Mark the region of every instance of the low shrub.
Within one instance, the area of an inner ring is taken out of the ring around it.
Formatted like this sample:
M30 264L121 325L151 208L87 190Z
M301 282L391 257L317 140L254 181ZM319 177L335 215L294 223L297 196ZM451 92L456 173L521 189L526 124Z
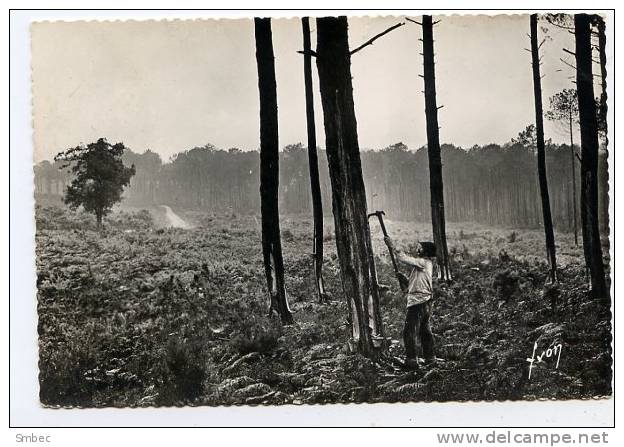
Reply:
M94 393L98 384L96 379L84 376L90 371L94 371L98 364L96 353L91 344L84 345L77 343L69 342L61 349L43 348L39 365L40 399L43 404L50 405L56 405L60 403L65 406L92 406Z
M202 395L207 372L205 367L206 356L200 343L172 337L164 350L164 356L160 376L161 387L157 401L161 405L183 404L192 401Z
M278 340L282 334L282 328L279 322L274 318L270 318L253 315L247 315L242 321L238 327L238 332L234 334L230 342L232 347L241 354L247 354L252 352L267 353L272 351L278 346Z
M282 239L287 242L291 242L294 240L294 236L293 232L289 229L286 229L281 232Z
M497 273L494 278L492 286L496 291L500 299L509 299L513 295L519 290L519 276L517 272L507 269Z

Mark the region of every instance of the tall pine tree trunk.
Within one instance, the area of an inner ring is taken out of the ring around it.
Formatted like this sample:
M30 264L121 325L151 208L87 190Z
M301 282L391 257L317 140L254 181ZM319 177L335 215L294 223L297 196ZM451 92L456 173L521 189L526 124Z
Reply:
M542 96L539 53L537 14L532 14L530 18L532 66L535 104L536 128L536 139L539 183L547 254L550 267L550 280L553 282L557 281L557 275L556 252L554 235L547 179L545 155Z
M573 129L573 119L572 106L569 109L569 120L570 142L571 167L572 173L572 199L573 219L574 237L575 245L578 245L578 229L577 206L576 183L576 160L574 148Z
M451 277L445 227L445 214L441 154L439 138L438 111L436 96L435 65L434 56L433 25L432 16L424 15L422 19L423 41L424 80L427 141L430 177L432 230L436 247L436 256L441 279L450 281Z
M608 165L608 132L607 117L608 107L607 103L606 58L606 45L605 22L602 16L596 14L596 22L598 34L598 44L600 68L601 89L599 113L599 126L604 135L604 152L602 157L599 157L598 173L599 191L599 226L602 231L608 232L609 224L609 212L608 214L609 200Z
M598 44L600 68L601 89L600 102L600 111L599 115L602 122L603 130L605 134L605 147L608 143L607 132L607 114L608 110L607 99L607 83L606 79L607 75L606 68L606 35L605 31L606 26L604 20L599 14L596 18L596 22L598 33Z
M608 297L599 231L598 216L598 187L597 178L598 156L598 132L596 106L593 87L591 32L590 24L591 18L586 14L575 14L575 50L577 71L576 75L581 135L581 215L583 242L586 265L590 272L592 292L595 298L604 298Z
M262 243L264 264L270 302L269 314L275 312L280 316L282 323L289 324L294 321L288 305L285 289L284 276L284 269L281 245L278 202L279 172L279 151L277 99L271 23L269 18L255 18L256 57L258 72L258 83L260 99L260 183L262 230Z
M314 270L319 302L325 302L327 297L326 295L322 273L323 259L323 214L321 190L319 173L315 125L314 105L311 54L310 32L309 17L303 17L302 21L304 60L304 74L306 109L307 134L308 138L308 155L314 228L313 245Z
M357 133L357 124L354 109L346 17L317 18L317 64L323 110L327 152L332 191L332 204L335 226L337 250L341 271L341 280L350 311L353 340L361 354L372 357L378 354L375 338L382 335L382 331L378 284L375 272L371 240L367 217L367 208Z

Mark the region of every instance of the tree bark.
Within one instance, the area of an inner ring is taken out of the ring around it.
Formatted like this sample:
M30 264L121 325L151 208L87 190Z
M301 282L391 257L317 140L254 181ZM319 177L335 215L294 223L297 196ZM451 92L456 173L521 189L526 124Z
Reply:
M423 49L425 100L426 123L431 195L431 215L433 235L436 248L436 255L440 278L444 280L450 280L451 276L445 228L445 215L441 152L439 139L438 110L436 96L435 67L434 53L433 26L432 16L424 15L422 19L423 41Z
M332 206L335 226L337 250L341 271L341 281L350 311L353 341L361 354L372 358L379 354L377 338L383 335L379 302L379 294L367 216L367 208L365 188L363 181L353 97L346 17L317 18L317 64L324 118L327 154L332 190Z
M542 98L541 79L540 68L537 20L537 14L532 14L530 18L532 66L535 104L536 128L536 138L539 184L542 208L543 222L545 234L547 256L550 266L550 280L553 282L557 281L557 275L556 252L548 186L546 169Z
M279 316L283 324L293 323L293 318L290 311L286 295L284 279L284 269L281 245L278 202L279 174L279 149L277 100L273 45L272 40L271 22L269 18L254 18L255 27L256 55L258 74L258 83L260 99L260 188L261 204L263 257L269 297L269 314L276 312Z
M607 83L606 79L607 75L606 68L606 45L605 22L602 16L596 15L596 22L598 33L598 44L601 80L601 88L599 114L600 120L599 126L604 135L604 156L599 158L598 174L599 190L599 217L599 225L600 229L608 233L609 225L609 215L608 211L609 203L608 162L608 134L607 115L608 111L607 98Z
M571 167L572 175L572 198L573 220L574 237L575 245L578 245L578 229L577 206L576 183L576 160L574 147L573 128L573 121L572 106L569 109L569 120L570 142Z
M314 229L313 244L314 272L319 302L323 303L327 300L322 273L323 259L323 212L316 139L312 72L310 32L309 17L303 17L302 21L304 60L304 74L308 147L308 155Z
M598 189L597 178L598 156L598 131L596 109L593 86L592 59L590 16L586 14L575 14L575 53L577 70L576 75L581 135L581 215L583 243L586 265L590 272L592 292L594 297L599 299L608 298L609 292L607 288L602 253L598 221Z
M606 64L606 37L605 30L606 26L604 20L601 16L597 15L596 18L596 22L598 33L598 44L600 68L601 82L600 109L600 119L602 122L603 130L605 134L605 146L608 146L607 127L607 114L608 110L607 99L607 84L606 77L607 79Z

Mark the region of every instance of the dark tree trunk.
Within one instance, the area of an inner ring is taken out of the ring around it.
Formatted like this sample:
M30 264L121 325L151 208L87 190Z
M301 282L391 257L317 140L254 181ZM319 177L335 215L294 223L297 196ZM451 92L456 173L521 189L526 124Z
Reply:
M605 237L609 237L609 193L608 162L608 152L605 146L604 150L599 150L597 180L598 184L599 208L599 227L601 234Z
M574 237L575 245L578 245L577 203L576 186L576 159L574 147L573 130L573 118L572 107L570 107L569 112L569 120L570 142L571 165L572 177L572 199L573 219Z
M372 358L379 353L375 339L382 336L382 331L378 284L375 272L371 240L367 217L366 193L363 180L353 99L351 71L346 17L317 18L317 64L323 109L327 153L332 190L332 203L334 218L337 250L341 271L342 284L351 314L352 336L359 352Z
M606 44L605 23L603 18L599 14L596 18L596 22L598 33L598 42L601 82L600 108L599 113L601 128L605 135L605 147L608 143L607 132L607 114L608 110L607 99L607 83L606 79L607 75L606 68Z
M422 19L423 41L424 80L425 92L425 104L427 139L430 178L431 202L431 217L434 240L436 247L436 256L439 267L440 278L444 280L450 280L451 276L445 228L445 214L441 154L439 138L439 130L437 110L435 72L433 30L432 16L424 15Z
M598 221L598 187L597 178L598 156L598 132L596 108L593 87L591 32L590 24L591 20L590 16L586 14L575 14L575 50L577 71L576 75L581 135L581 215L583 242L586 265L590 272L592 292L595 298L607 298L609 293L607 288L602 253Z
M551 212L546 170L545 149L543 121L543 110L539 54L537 14L532 14L530 18L532 66L535 104L536 128L536 139L539 183L547 254L550 267L550 278L552 282L557 281L557 275L556 252L553 226Z
M608 110L607 99L607 83L606 79L607 75L606 68L606 45L605 22L601 16L596 15L596 22L598 33L598 44L601 80L601 89L599 113L599 127L604 136L604 156L599 158L598 174L599 190L599 205L600 209L599 218L599 226L601 230L608 233L609 225L609 215L608 210L609 204L608 163L608 135L607 114Z
M265 272L270 300L269 314L276 312L280 316L282 323L289 324L293 322L293 318L289 308L285 290L284 277L284 269L281 245L278 202L279 170L279 152L277 100L273 46L270 18L255 18L256 55L258 72L258 83L260 99L260 185L262 228L262 244Z
M101 229L102 228L103 212L98 210L95 214L96 214L96 221L97 229Z
M313 249L314 267L315 278L319 302L325 302L327 297L325 290L322 273L323 257L323 213L317 150L315 123L313 89L310 32L309 17L302 17L303 42L304 58L304 73L308 146L308 154L314 229Z

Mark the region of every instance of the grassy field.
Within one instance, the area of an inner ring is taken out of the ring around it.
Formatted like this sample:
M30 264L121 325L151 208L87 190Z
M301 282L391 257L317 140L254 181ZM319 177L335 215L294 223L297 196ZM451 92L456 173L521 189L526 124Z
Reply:
M346 352L348 328L331 225L326 228L325 280L334 301L324 305L316 304L310 255L312 226L310 217L283 216L282 233L288 293L296 324L284 327L266 316L267 301L261 256L259 217L175 211L195 227L189 230L163 228L162 216L145 211L118 211L109 217L102 232L95 231L93 217L55 207L37 208L37 268L41 402L53 406L119 406L257 404L305 404L309 403L590 398L611 394L611 332L609 304L590 300L584 274L582 249L574 246L571 234L556 234L561 277L558 288L544 287L546 269L542 232L494 229L472 224L448 224L449 247L453 260L454 282L437 286L434 305L433 326L438 356L444 361L417 371L404 371L390 360L404 355L401 334L405 310L378 225L371 221L380 282L392 287L382 298L384 325L392 343L386 360L377 363ZM431 240L429 225L387 221L388 230L400 246L409 247L415 240ZM527 377L535 341L539 345L536 354L562 344L558 368L554 356L544 356Z

